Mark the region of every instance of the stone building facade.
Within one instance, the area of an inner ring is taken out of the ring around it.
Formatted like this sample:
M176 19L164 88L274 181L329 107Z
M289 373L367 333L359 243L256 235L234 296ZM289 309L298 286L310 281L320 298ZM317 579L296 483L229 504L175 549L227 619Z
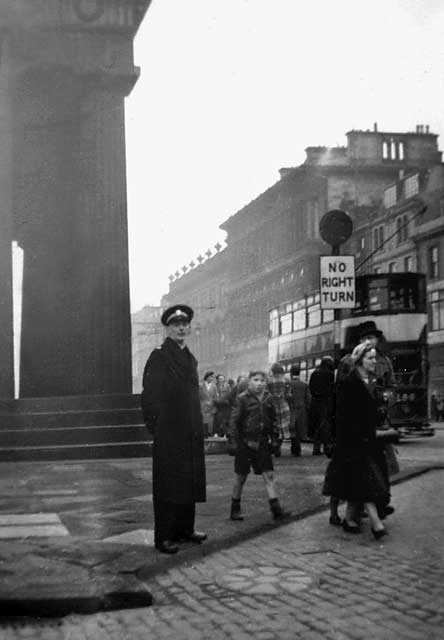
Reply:
M142 389L142 381L145 364L152 350L160 346L164 339L164 330L160 320L161 314L163 309L159 306L151 306L147 305L137 312L131 314L132 342L132 375L133 393L136 394L140 393Z
M213 250L209 250L187 266L182 267L182 275L178 270L175 275L170 277L170 285L168 294L162 298L162 304L164 308L170 305L182 303L189 304L193 309L195 314L192 325L192 330L188 343L191 350L198 360L199 372L201 376L209 369L227 376L226 340L227 296L228 270L227 261L230 253L218 243Z
M415 272L424 273L427 278L429 366L429 390L444 393L444 165L438 164L427 170L421 169L407 172L384 190L382 205L360 219L356 226L351 248L357 259L358 266L363 263L362 273L375 272Z
M189 300L214 282L224 281L224 300L218 316L218 327L223 333L224 373L230 377L257 367L268 369L271 364L268 360L269 309L287 301L312 298L319 287L319 255L330 253L330 248L319 238L319 222L324 212L338 208L346 209L354 221L354 231L350 246L357 256L357 262L369 255L373 241L374 227L386 226L385 218L393 208L387 206L388 191L401 180L404 186L395 189L414 189L413 180L408 181L410 176L417 175L421 186L429 179L429 169L440 166L441 156L437 143L437 136L421 125L411 132L398 133L378 131L376 124L373 130L361 131L352 130L346 134L347 144L343 147L307 147L305 162L298 167L280 169L280 180L223 223L221 227L227 234L223 258L215 270L211 267L212 259L172 282L167 300L179 301L185 293ZM406 260L410 254L399 258L399 269L406 264L413 270L419 260L424 268L426 247L411 255L412 264ZM378 268L378 260L382 260L382 255L369 264L367 268ZM205 358L204 362L214 368L211 359ZM221 339L215 331L212 339ZM199 344L195 351L199 359Z

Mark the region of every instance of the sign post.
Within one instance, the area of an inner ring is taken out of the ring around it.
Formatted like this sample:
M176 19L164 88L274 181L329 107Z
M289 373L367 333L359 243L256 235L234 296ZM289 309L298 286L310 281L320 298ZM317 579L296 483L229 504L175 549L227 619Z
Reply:
M353 224L349 215L344 210L336 209L327 212L322 218L319 225L320 235L325 242L331 245L331 256L321 256L320 273L320 303L321 309L334 309L334 354L335 366L338 366L340 358L340 308L353 308L355 304L355 279L354 256L340 256L340 245L347 241L352 234Z

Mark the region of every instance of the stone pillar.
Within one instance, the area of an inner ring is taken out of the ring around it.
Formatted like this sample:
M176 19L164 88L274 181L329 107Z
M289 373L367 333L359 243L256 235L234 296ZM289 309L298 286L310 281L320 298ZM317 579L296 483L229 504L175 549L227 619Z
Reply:
M9 79L13 87L13 202L14 234L24 252L23 298L20 395L26 397L131 393L131 347L126 200L124 102L138 76L133 60L133 38L151 0L14 0L16 10L10 19L8 59Z
M7 65L1 62L5 54L7 44L5 38L0 35L0 195L0 320L0 398L14 398L13 334L12 272L12 242L13 238L12 205L12 139L11 116L11 93L10 80Z

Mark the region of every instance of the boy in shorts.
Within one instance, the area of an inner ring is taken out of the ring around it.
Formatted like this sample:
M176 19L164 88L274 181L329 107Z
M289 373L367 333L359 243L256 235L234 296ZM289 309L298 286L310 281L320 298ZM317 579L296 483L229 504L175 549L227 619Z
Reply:
M273 470L272 454L280 450L279 432L276 415L271 396L266 389L266 374L262 371L252 371L249 375L249 382L248 389L239 395L231 413L228 435L229 453L235 457L234 463L235 481L233 487L230 518L235 521L244 520L241 511L241 496L243 487L251 468L256 475L262 475L269 501L271 511L274 521L291 515L281 507L276 491Z

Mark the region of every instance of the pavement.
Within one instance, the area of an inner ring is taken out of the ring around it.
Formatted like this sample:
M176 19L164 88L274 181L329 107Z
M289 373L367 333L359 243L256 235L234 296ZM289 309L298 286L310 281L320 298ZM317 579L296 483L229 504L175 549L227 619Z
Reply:
M292 458L287 451L275 463L282 501L294 514L291 520L278 526L272 524L261 478L250 476L244 491L243 507L246 519L238 524L228 520L233 462L229 456L207 456L208 502L198 506L197 527L210 535L203 545L183 545L177 556L164 556L153 549L150 459L93 462L1 464L0 468L0 637L4 640L20 638L69 639L224 638L269 640L287 638L348 640L363 638L442 639L444 635L444 512L441 499L444 474L443 447L429 447L419 461L412 442L398 447L402 470L395 479L392 492L396 513L387 519L389 535L377 542L372 538L367 522L361 535L352 535L328 524L327 500L320 493L327 460L322 456L310 456L310 446L304 445L302 458ZM444 429L438 429L438 436L444 444Z

